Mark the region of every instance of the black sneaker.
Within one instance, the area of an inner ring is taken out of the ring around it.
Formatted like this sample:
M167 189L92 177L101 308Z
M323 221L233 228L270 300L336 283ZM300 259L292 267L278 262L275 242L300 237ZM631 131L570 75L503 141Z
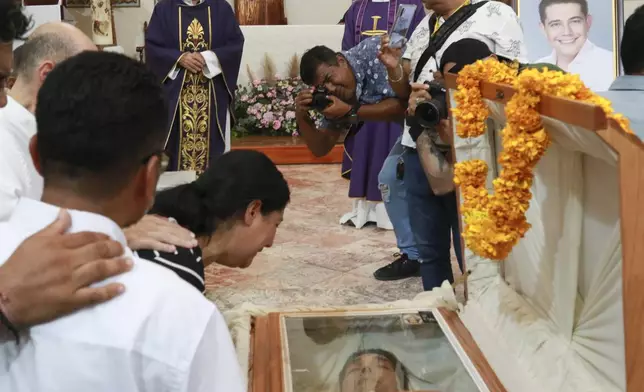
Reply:
M420 265L418 261L408 259L406 254L394 254L395 260L391 263L377 270L373 274L376 280L383 281L391 281L404 279L412 277L420 277Z

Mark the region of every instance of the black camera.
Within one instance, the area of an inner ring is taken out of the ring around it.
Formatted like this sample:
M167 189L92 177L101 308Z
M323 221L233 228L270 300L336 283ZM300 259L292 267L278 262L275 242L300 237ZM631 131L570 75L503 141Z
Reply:
M312 94L312 101L310 105L309 104L310 108L318 111L322 111L328 107L332 102L331 100L326 97L330 94L327 89L322 86L317 86Z
M431 96L431 99L423 101L417 103L412 123L414 123L423 128L432 128L438 125L440 121L448 118L447 101L447 91L441 83L434 81L430 82L426 81L423 83L429 86L428 92Z

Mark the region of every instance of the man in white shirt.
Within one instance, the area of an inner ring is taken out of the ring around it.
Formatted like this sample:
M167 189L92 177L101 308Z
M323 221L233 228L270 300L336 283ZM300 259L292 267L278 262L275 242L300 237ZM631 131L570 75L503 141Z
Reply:
M9 221L0 225L0 260L6 260L24 239L53 222L64 207L72 216L72 232L91 230L106 234L121 244L134 265L131 271L114 279L127 287L127 291L117 299L31 329L27 339L21 339L20 346L13 342L0 343L0 369L12 369L0 374L0 390L16 392L27 391L207 391L242 392L244 387L234 348L225 321L214 305L172 272L139 258L127 248L122 228L138 221L152 204L159 176L167 163L163 151L166 117L155 115L168 110L158 80L139 63L125 56L106 52L84 52L61 63L50 72L38 94L36 118L40 127L30 146L34 165L43 176L45 185L41 202L22 197Z
M88 232L66 233L72 224L68 213L63 213L59 219L24 241L0 268L0 342L12 340L19 331L61 317L78 309L107 301L123 293L124 287L118 282L100 286L93 284L131 269L132 263L121 257L124 248L117 242L109 239L108 235ZM22 13L22 3L11 0L0 0L0 87L6 83L12 62L12 42L16 39L22 39L29 27L29 19ZM6 105L5 88L0 88L0 109Z
M609 88L616 75L613 52L597 46L588 39L588 34L592 25L592 17L589 13L587 0L542 0L539 4L539 12L542 29L553 50L551 54L536 61L536 63L547 63L554 64L569 73L579 74L582 81L593 91L604 91Z
M57 23L44 25L36 29L22 50L24 57L15 72L20 74L7 99L7 106L0 111L0 222L8 219L20 197L39 199L42 193L43 183L42 178L34 168L29 153L29 141L36 132L35 113L37 93L45 78L57 63L85 50L98 50L92 41L78 29L68 24Z
M408 217L414 237L415 247L419 255L418 261L404 258L377 270L374 275L383 280L401 279L416 275L420 271L426 291L439 286L445 280L453 280L450 261L450 227L452 231L457 258L461 259L455 192L442 196L435 196L430 188L416 151L416 145L409 132L409 125L405 124L404 132L400 141L394 146L379 175L383 197L389 216L397 214ZM468 37L483 42L498 56L525 62L527 58L522 29L517 16L511 7L497 1L439 0L424 0L425 6L437 16L428 15L418 26L412 35L404 53L390 47L384 42L380 59L387 67L390 84L399 98L409 98L413 102L411 82L422 83L433 80L444 52L452 43ZM421 85L420 89L425 95L427 86Z
M19 75L7 99L7 106L0 110L0 222L9 218L21 196L39 200L42 193L43 183L42 178L32 164L28 146L31 138L36 132L36 123L34 115L38 92L48 73L61 61L83 51L97 51L96 47L86 35L74 26L64 23L48 23L38 27L21 47L21 61L17 63L15 72ZM196 246L196 242L191 233L165 219L147 215L142 221L126 230L129 247L140 249L152 248L161 251L175 251L175 246L190 247Z

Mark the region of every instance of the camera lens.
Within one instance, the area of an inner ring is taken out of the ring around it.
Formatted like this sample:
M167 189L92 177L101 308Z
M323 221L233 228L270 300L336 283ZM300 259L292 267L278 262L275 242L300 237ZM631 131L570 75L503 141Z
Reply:
M419 125L425 128L429 128L434 127L439 124L441 119L441 115L442 111L440 106L441 102L433 99L431 100L425 101L418 104L415 110L415 116Z

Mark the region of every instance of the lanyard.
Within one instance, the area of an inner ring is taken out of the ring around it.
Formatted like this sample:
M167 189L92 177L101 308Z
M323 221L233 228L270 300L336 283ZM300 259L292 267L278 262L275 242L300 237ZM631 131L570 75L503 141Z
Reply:
M442 19L437 17L434 27L433 31L432 36L435 35L438 30L440 26L439 21L440 19ZM457 12L463 7L470 4L471 2L470 0L466 0L451 14L453 14Z

